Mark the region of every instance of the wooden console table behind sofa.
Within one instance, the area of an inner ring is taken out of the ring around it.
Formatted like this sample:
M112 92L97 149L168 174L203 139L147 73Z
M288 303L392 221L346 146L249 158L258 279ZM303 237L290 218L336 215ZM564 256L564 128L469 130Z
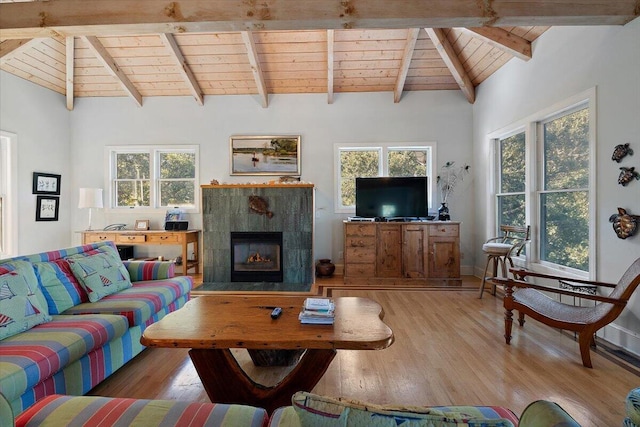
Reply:
M191 229L193 230L175 231L153 230L142 231L132 230L110 231L81 231L83 244L87 244L104 241L113 241L117 244L138 245L180 245L182 249L182 262L183 274L188 274L188 269L195 268L195 274L200 274L199 259L199 240L200 230ZM193 244L194 259L190 260L188 257L188 244Z

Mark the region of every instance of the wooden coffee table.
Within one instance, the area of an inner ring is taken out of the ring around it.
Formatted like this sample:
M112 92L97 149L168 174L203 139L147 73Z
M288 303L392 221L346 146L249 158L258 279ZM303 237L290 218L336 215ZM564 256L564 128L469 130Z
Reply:
M211 401L218 403L240 403L263 407L270 412L281 406L289 405L292 394L298 391L311 391L328 368L338 349L359 350L377 350L386 348L394 342L393 331L381 321L384 314L380 305L371 299L354 297L334 298L336 306L334 325L302 325L297 318L305 297L272 296L200 296L190 301L182 308L168 315L145 330L141 339L143 345L151 347L190 348L189 354ZM297 364L281 382L271 387L256 383L244 372L231 352L231 348L243 348L253 350L305 350ZM271 307L282 307L283 314L276 320L271 319Z

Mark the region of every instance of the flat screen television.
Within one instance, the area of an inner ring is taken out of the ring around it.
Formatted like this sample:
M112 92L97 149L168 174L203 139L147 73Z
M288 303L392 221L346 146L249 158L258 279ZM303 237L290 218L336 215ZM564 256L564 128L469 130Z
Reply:
M423 218L428 216L428 182L427 177L376 177L372 178L356 178L356 216L360 217L385 219L404 218Z

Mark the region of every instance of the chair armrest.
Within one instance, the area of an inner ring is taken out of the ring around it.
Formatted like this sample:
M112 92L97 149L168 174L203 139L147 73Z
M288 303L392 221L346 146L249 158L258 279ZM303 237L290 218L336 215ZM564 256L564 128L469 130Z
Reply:
M604 282L593 281L581 279L576 279L568 277L562 276L550 275L541 273L537 273L529 270L512 268L508 270L516 277L523 279L526 277L536 277L554 280L561 280L584 284L591 284L591 285L607 287L614 288L618 285Z
M151 280L167 279L175 277L175 263L171 261L123 261L124 266L127 268L132 282Z
M581 427L562 407L553 402L542 400L538 400L528 405L520 416L519 427L552 427L556 426L571 427Z
M505 238L502 236L498 236L500 237L494 237L489 239L484 242L487 243L493 242L498 240L502 240Z
M512 239L512 246L508 253L508 256L512 256L515 252L515 256L519 256L522 250L527 242L527 240L520 238L510 238L511 241Z
M593 295L580 292L543 285L539 285L518 280L499 278L501 277L495 277L487 280L497 284L502 285L509 289L514 287L535 289L541 291L577 297L590 300L609 303L617 305L625 305L627 300L621 300L599 295ZM511 290L506 290L507 294L511 294Z

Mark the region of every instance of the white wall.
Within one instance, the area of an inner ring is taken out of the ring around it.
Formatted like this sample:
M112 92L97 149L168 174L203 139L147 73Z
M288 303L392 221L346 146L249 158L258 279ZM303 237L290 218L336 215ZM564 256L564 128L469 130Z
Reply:
M316 217L315 258L330 258L337 262L343 243L342 221L347 215L334 214L333 198L334 184L333 144L347 142L437 142L438 166L449 160L471 163L472 107L458 91L407 92L399 104L394 104L392 93L337 94L332 105L327 104L325 95L271 95L268 109L262 108L254 96L207 96L203 107L190 98L166 98L144 99L143 108L137 107L131 99L78 99L71 115L71 129L72 141L71 158L73 166L72 183L74 190L81 186L103 187L104 146L126 144L198 144L200 148L200 178L203 185L214 179L223 182L264 182L278 177L229 176L229 136L236 134L260 135L281 134L301 134L302 180L316 184ZM468 254L472 253L473 219L471 180L467 181L451 204L453 219L462 221L462 252ZM117 222L135 223L136 214L114 214L104 211L94 213L95 228ZM72 214L73 224L86 224L87 212L76 210ZM160 228L165 218L161 213L151 218L152 228ZM190 214L190 226L201 227L200 215ZM463 260L463 264L474 265L470 255Z
M0 130L17 134L18 166L18 254L28 254L71 246L69 235L71 211L73 207L71 193L75 191L71 185L69 118L65 105L65 98L61 95L4 72L0 70ZM34 171L48 173L61 174L61 188L59 218L57 222L35 222L36 196L32 194L32 175Z
M596 242L596 270L598 280L615 283L630 264L640 256L640 233L623 241L617 238L608 219L621 206L636 215L640 214L640 182L634 181L625 188L617 184L620 165L610 160L615 145L629 142L636 152L630 164L640 168L640 18L624 26L606 27L554 27L542 35L534 44L533 59L527 62L514 59L478 87L476 102L473 107L474 125L475 190L477 202L476 269L484 268L480 245L492 232L489 225L493 219L486 217L492 199L486 196L493 190L488 187L490 169L480 166L489 162L491 149L486 135L595 86L597 95L596 162L597 190ZM625 311L615 323L604 331L605 338L640 355L640 299L637 291Z

